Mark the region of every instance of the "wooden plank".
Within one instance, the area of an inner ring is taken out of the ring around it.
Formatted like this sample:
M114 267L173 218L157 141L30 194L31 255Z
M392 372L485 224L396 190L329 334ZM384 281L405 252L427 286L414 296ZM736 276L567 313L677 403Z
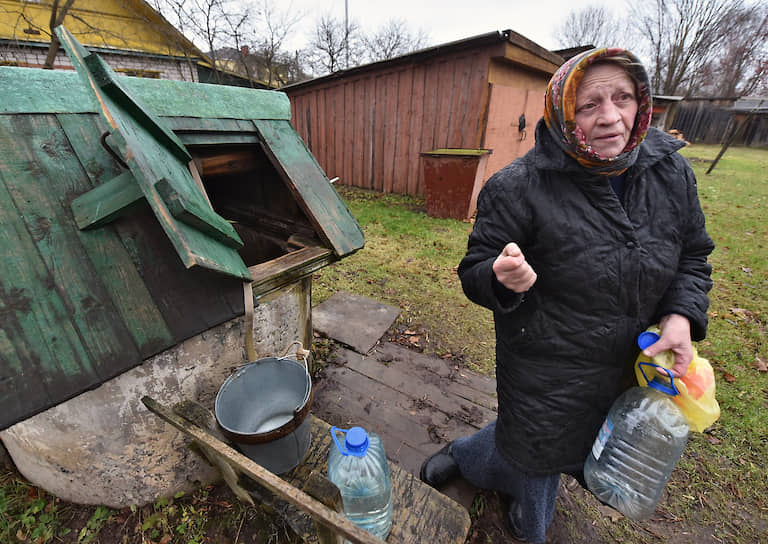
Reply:
M384 178L384 168L385 156L384 154L386 135L385 129L386 125L386 86L387 80L384 75L378 74L373 76L374 87L373 92L374 105L372 122L371 127L373 144L372 163L373 172L372 185L371 189L382 192L386 189L383 184Z
M455 113L452 108L453 96L456 91L456 76L457 64L455 60L451 60L440 63L441 65L438 75L437 87L435 89L437 96L436 141L437 147L444 148L457 147L456 143L450 141L450 128L453 122L453 117Z
M252 287L254 292L254 296L260 296L307 276L336 260L331 251L325 248L307 247L277 258L262 264L256 265L249 268L253 279Z
M227 145L231 146L241 144L257 144L259 140L256 134L221 132L223 133L179 133L180 140L187 146Z
M413 87L411 95L409 123L408 130L411 135L408 153L408 176L407 195L418 195L424 193L419 191L422 170L420 158L420 152L430 150L425 147L422 140L423 134L422 130L424 119L426 71L422 64L413 68Z
M76 389L84 382L95 381L91 367L82 372L77 364L82 360L88 361L81 345L72 346L70 338L77 337L58 293L45 287L50 284L45 264L37 252L33 240L6 187L5 172L9 172L9 157L4 154L0 156L0 279L0 384L0 430L50 406L64 396L63 391L68 387ZM4 127L5 116L0 116L0 145L9 134ZM60 349L51 351L52 339L57 337ZM59 329L55 330L47 325L60 320Z
M72 222L68 204L72 194L89 187L87 179L68 145L64 134L53 116L0 116L0 149L4 150L0 172L2 182L2 247L5 254L0 265L4 297L4 324L8 344L16 346L10 357L19 362L27 361L22 370L25 380L35 380L36 371L45 391L44 395L21 399L22 412L3 409L3 427L24 415L28 416L82 392L138 362L138 354L133 340L123 324L85 250L79 241L79 231ZM23 392L23 388L8 392L12 395Z
M425 67L426 71L425 75L423 111L421 130L421 151L424 152L441 147L438 143L437 135L436 131L438 122L438 95L439 91L438 82L440 69L443 63L433 62ZM425 186L423 178L423 172L420 172L417 188L417 194L421 195L425 194Z
M356 143L354 139L354 119L356 118L354 96L354 87L353 83L349 81L345 81L343 85L343 107L344 115L343 136L342 157L343 165L341 173L342 179L353 180L353 153Z
M383 133L382 168L382 176L381 185L384 193L392 193L394 189L394 178L393 174L394 168L395 141L397 137L397 133L396 129L397 125L397 72L389 72L382 77L382 83L384 90L384 112L383 125L381 129Z
M323 169L329 173L333 170L331 166L334 160L333 154L335 150L335 114L333 100L333 90L326 88L322 89L324 110L319 114L324 117L325 123L326 139L325 148L316 151L319 153L312 152L318 159Z
M79 238L108 295L137 346L142 360L175 344L174 338L148 290L137 268L143 266L141 262L134 262L128 248L136 246L134 239L123 240L119 234L120 228L115 225L85 233L78 233ZM91 187L118 175L123 170L100 145L99 139L104 130L101 120L97 115L61 114L57 117L90 183L81 187Z
M124 245L129 248L146 288L176 343L244 313L242 283L239 279L226 276L201 268L187 269L175 253L174 249L157 220L148 208L134 212L129 220L121 218L114 225Z
M289 98L282 92L225 85L204 84L175 80L161 80L131 77L122 79L127 90L139 97L142 102L159 116L180 117L289 120L291 115Z
M455 58L456 68L455 88L453 93L451 109L452 113L451 121L449 128L448 141L451 143L449 147L462 148L465 146L463 136L466 125L466 118L468 103L467 88L472 68L471 64L473 59L470 54L467 53Z
M397 101L397 110L395 116L397 122L396 126L393 156L393 174L394 178L393 191L400 194L408 194L408 182L409 166L408 153L411 135L410 126L412 112L411 107L411 99L413 83L413 70L410 66L398 73Z
M496 413L490 408L476 402L483 401L483 396L471 388L455 384L449 379L436 376L433 380L426 377L421 369L394 359L385 363L380 362L371 357L366 357L349 350L341 348L337 360L346 362L347 366L382 384L386 385L412 398L431 405L452 417L457 417L478 428L486 425L496 418ZM433 383L426 383L426 379Z
M96 187L74 199L71 205L74 216L75 222L81 230L103 226L127 212L136 205L145 204L144 195L141 191L133 175L129 170Z
M115 375L126 368L126 360L136 364L138 357L135 346L112 305L100 278L91 264L86 251L79 241L79 232L72 222L68 204L69 191L78 191L88 186L88 181L72 152L64 133L53 116L13 116L3 128L13 132L17 145L0 145L9 160L10 170L16 174L5 178L6 187L35 244L35 252L41 257L43 269L38 269L37 290L47 289L59 297L66 313L74 328L69 340L83 356L71 379L81 372L92 375L87 378L89 385ZM17 175L28 170L29 161L45 174L39 177L26 177ZM52 351L58 350L55 323L48 323L55 330L50 331ZM24 151L19 150L19 138L26 143ZM39 341L34 338L26 338L30 342Z
M416 476L422 462L435 449L435 445L473 434L479 427L468 423L462 419L451 416L431 405L378 382L351 368L343 367L332 367L327 369L315 392L315 413L332 424L343 427L360 425L381 435L386 447L388 458Z
M345 126L344 97L344 93L342 88L337 85L330 89L332 98L330 102L332 109L331 116L333 127L333 146L329 151L328 162L325 171L332 177L337 177L341 179L340 183L347 185L351 185L353 180L344 179L341 167L341 159L344 155L344 132Z
M317 102L315 106L317 135L315 148L318 152L318 154L313 153L321 165L325 162L320 157L327 153L327 124L330 119L324 115L325 107L325 89L315 93Z
M362 230L319 166L317 162L288 122L284 121L264 121L258 120L253 122L258 129L265 144L265 151L280 175L291 190L303 211L340 258L361 248L365 242Z
M363 100L363 94L365 91L365 80L359 77L354 79L353 84L353 95L355 116L348 130L352 130L354 143L352 175L353 185L360 186L365 177L365 155L366 143L364 139L364 127L366 122L365 115L366 106Z
M230 119L187 117L161 117L162 121L177 134L184 144L184 138L195 137L209 137L214 138L221 135L221 133L229 133L229 137L236 138L239 136L249 138L249 142L258 140L251 125L244 125L242 120L234 119Z
M484 55L477 53L472 63L471 76L469 84L468 100L469 114L466 121L466 132L463 136L463 147L472 148L483 148L483 137L485 129L487 98L489 87L488 83L489 61Z
M387 361L390 365L394 361L395 365L401 364L410 365L416 364L441 377L449 380L453 383L460 384L473 389L486 398L480 402L488 405L492 410L496 405L496 381L491 377L473 372L460 368L449 360L425 356L406 348L390 342L385 342L377 346L372 356L380 360ZM412 360L417 358L417 362Z
M222 233L234 240L240 241L231 225L211 210L198 190L187 166L191 158L180 140L155 114L135 100L101 58L86 51L63 27L58 27L57 32L62 43L83 80L95 93L101 106L101 113L111 128L111 145L125 158L167 236L187 268L200 267L242 279L250 279L245 265L235 249L210 236ZM202 224L210 228L201 229L201 223L191 224L173 218L155 184L164 180L195 209L209 210Z
M122 82L130 92L134 93L158 115L163 116L253 119L290 119L290 102L284 93L221 85L210 85L181 81L126 77ZM69 71L6 67L0 67L0 96L4 96L0 109L6 113L94 113L98 111L98 104L84 86L76 73ZM34 88L39 92L28 92Z
M348 520L342 515L332 510L238 452L225 443L215 438L195 425L183 419L149 397L145 396L142 401L146 407L165 421L206 447L214 450L242 472L283 499L297 506L307 513L314 519L337 532L355 544L375 544L383 542Z
M375 83L373 78L369 76L363 79L363 84L360 108L360 114L359 119L356 123L362 125L361 132L361 139L363 147L363 170L361 178L358 185L365 188L372 188L374 185L374 163L373 159L374 151L374 135L373 130L375 107L373 103L375 90Z

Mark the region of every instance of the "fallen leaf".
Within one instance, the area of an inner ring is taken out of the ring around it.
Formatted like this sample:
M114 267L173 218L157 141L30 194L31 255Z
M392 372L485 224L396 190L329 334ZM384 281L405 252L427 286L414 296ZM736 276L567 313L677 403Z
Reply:
M732 383L736 381L736 377L733 375L729 373L724 371L723 373L723 377L727 383Z
M741 269L744 272L749 276L752 276L752 268L742 266Z
M620 520L624 517L620 512L606 505L602 505L598 507L598 508L603 515L604 516L609 518L612 522L616 522Z
M404 331L404 334L411 335L417 334L415 333L417 332L408 329Z
M707 440L710 444L715 445L721 444L722 442L721 440L716 437L711 435L707 435Z
M412 336L409 340L409 341L411 344L415 344L419 342L420 341L420 337L416 336Z
M756 356L755 367L758 371L763 372L768 372L768 367L766 359L760 356Z

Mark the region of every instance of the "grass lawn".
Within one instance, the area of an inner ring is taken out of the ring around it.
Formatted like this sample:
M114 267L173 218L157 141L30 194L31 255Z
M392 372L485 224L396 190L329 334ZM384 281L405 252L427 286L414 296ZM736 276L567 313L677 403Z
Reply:
M710 260L714 268L708 339L698 345L700 353L709 359L715 370L722 418L704 434L692 433L689 445L672 477L660 507L664 520L639 524L605 515L592 498L557 506L572 528L571 542L708 542L749 543L768 542L768 480L764 466L768 457L768 380L765 368L768 361L768 266L766 262L768 239L768 150L730 148L710 175L704 174L720 147L696 145L681 150L695 168L708 229L717 246ZM313 283L313 305L343 289L402 309L394 330L410 337L414 347L434 354L453 357L475 371L492 375L494 342L491 312L466 301L455 273L472 227L470 222L429 218L422 200L395 195L384 195L341 187L337 188L366 233L365 249L317 273ZM151 542L155 543L224 542L287 542L291 540L282 528L270 526L256 510L243 508L227 490L204 489L193 496L162 500L153 505L117 512L101 507L81 507L66 504L23 481L16 472L0 463L0 543L36 542Z

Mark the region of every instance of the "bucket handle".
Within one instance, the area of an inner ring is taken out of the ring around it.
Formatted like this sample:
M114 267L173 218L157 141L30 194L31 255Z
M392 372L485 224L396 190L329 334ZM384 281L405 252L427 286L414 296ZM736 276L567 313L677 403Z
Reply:
M301 358L305 371L306 381L305 395L302 403L295 408L294 413L298 413L301 409L307 403L311 393L311 378L308 367L308 358L311 354L310 350L305 350L302 343L295 339L288 347L280 359L285 360L297 361ZM288 353L293 346L298 346L296 352L296 359L290 358L288 357Z

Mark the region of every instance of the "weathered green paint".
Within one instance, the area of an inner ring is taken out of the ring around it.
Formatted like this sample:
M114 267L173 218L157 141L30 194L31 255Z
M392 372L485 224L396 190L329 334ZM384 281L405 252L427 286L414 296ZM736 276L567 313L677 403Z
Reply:
M0 276L3 286L3 328L15 350L16 367L21 367L24 384L40 379L43 405L61 402L70 396L72 388L95 386L122 370L120 361L138 358L136 347L129 333L120 322L111 318L116 311L97 273L89 264L87 252L78 239L78 231L65 204L82 186L82 170L53 116L0 116L0 146L4 151L0 164L0 203L3 226L0 245L4 254L0 260ZM10 415L4 411L14 409L17 399L10 406L2 406L4 419ZM40 175L44 173L47 183L40 183ZM40 373L33 381L29 373ZM19 140L26 145L12 145ZM10 392L18 398L18 390Z
M175 344L174 338L147 288L134 260L126 248L126 244L112 227L108 227L78 232L78 236L89 257L90 262L125 326L131 335L143 359ZM83 187L99 186L102 180L115 178L121 170L119 166L100 145L99 138L102 131L99 117L95 115L60 115L57 118L84 171L81 182ZM126 358L121 364L128 369L134 364Z
M293 206L292 195L309 221L299 217L293 234L315 240L315 232L325 241L317 259L298 259L296 265L285 269L268 260L259 281L260 293L295 281L309 282L312 271L363 246L362 231L290 123L290 105L284 94L268 91L132 78L116 79L99 61L91 60L98 75L0 67L0 288L0 429L94 387L181 341L243 313L242 280L251 276L234 248L240 242L230 224L213 212L187 169L187 146L215 146L226 154L231 146L260 145L268 161L258 151L264 176L239 181L255 185L248 194L265 206L251 206L251 224L270 230L269 207ZM73 61L84 67L82 52ZM291 191L286 195L280 181Z
M97 55L91 54L76 42L72 43L78 55L82 55L84 65L76 65L77 72L86 71L98 87L113 101L114 105L118 107L145 130L170 153L185 164L191 160L191 156L175 134L156 118L154 114L127 91L121 84L118 77L104 61Z
M88 53L63 27L57 27L57 33L73 64L83 80L93 90L102 109L102 114L111 128L111 140L116 150L130 167L146 199L182 261L187 268L198 266L244 279L251 279L248 269L232 245L243 244L231 225L212 210L198 188L187 166L191 157L176 136L159 120L128 94L117 81L117 76L97 55ZM174 202L187 202L182 208L185 213L180 222L169 209L157 187L158 182L163 185L165 195L175 194ZM205 216L190 210L211 209ZM226 246L221 243L222 238L229 240Z
M290 119L291 115L289 98L282 92L179 81L148 79L120 76L121 83L130 94L135 96L156 115L160 117L217 118L224 119ZM12 67L0 67L0 113L95 113L99 111L98 104L91 93L82 84L77 74L71 72ZM32 88L40 90L34 94L28 91Z
M121 174L73 200L71 206L75 217L75 221L80 229L100 227L110 222L140 203L145 203L144 194L140 189L137 181L130 171L126 171Z
M166 179L161 179L154 185L165 205L175 218L200 231L205 233L214 239L232 248L237 249L243 246L243 242L236 233L234 229L228 222L224 221L208 206L202 206L199 199L188 199L177 191L172 183Z
M301 204L304 211L332 247L337 256L342 257L362 248L364 244L364 236L361 228L332 185L314 157L288 121L253 120L265 145L265 151L284 178L290 180L289 185Z

